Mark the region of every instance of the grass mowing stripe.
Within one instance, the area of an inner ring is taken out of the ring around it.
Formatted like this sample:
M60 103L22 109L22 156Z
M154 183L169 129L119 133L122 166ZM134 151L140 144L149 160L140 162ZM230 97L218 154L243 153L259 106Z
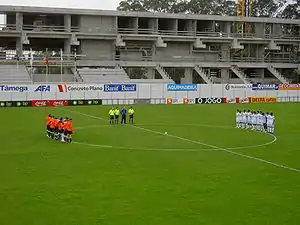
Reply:
M288 170L295 172L300 173L300 169L298 169L284 165L273 162L260 158L232 151L225 148L219 147L214 145L208 144L202 142L189 139L181 137L175 135L167 134L167 135L162 132L160 132L141 127L134 125L133 126L134 128L162 135L175 138L181 140L209 147L234 155L253 160L263 163L267 164L280 168ZM65 111L82 115L88 117L96 119L103 121L107 121L107 120L101 117L95 116L77 111L63 109L61 110ZM276 136L274 136L276 139L277 140Z

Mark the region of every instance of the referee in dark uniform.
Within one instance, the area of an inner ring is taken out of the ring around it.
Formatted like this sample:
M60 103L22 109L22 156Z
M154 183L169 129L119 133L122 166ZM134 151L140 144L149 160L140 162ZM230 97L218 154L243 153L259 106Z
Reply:
M121 124L126 124L126 114L127 112L125 107L123 107L121 111Z

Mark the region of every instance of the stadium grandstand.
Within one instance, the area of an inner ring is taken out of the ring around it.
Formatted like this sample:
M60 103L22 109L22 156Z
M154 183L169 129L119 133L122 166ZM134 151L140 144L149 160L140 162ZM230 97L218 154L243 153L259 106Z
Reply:
M0 83L44 83L67 82L92 83L201 83L213 84L224 83L240 84L257 83L289 83L298 82L299 49L300 43L299 27L300 21L274 18L254 18L246 15L233 17L227 16L173 14L164 13L130 12L76 9L11 6L0 6L0 11L5 17L5 24L0 25Z

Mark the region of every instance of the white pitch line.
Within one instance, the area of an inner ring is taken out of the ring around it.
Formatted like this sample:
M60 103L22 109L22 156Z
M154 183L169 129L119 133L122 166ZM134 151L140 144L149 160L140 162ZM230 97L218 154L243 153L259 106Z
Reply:
M265 133L268 135L274 138L270 141L266 143L255 145L245 146L235 147L231 147L225 149L227 150L236 150L245 149L256 148L270 145L276 142L277 141L277 137L274 135L269 133ZM235 127L229 126L223 126L203 124L173 124L173 126L177 126L175 125L182 126L191 126L208 127L217 128L236 129ZM85 126L77 127L77 130L92 128L103 127L112 127L112 125L107 124L105 125L89 125ZM149 150L153 149L154 151L158 151L161 149L157 148L147 148L147 149L140 147L142 148L126 148L129 150L134 150L138 149L143 150ZM156 126L169 125L171 124L138 124L141 126L148 126L146 125L152 126ZM82 143L76 142L78 144L93 145L95 144L86 143ZM122 149L125 147L123 146L113 146L116 148ZM201 149L201 151L203 150L207 151L209 150L213 150L213 148L208 148L210 149ZM174 149L179 151L184 149ZM190 151L194 151L198 149L193 149ZM214 150L218 150L216 149L214 148ZM100 147L102 146L97 146Z
M121 146L110 146L95 144L86 143L82 142L77 142L73 141L73 143L81 145L96 147L108 148L112 148L126 150L134 150L151 151L160 151L179 152L183 152L183 151L187 152L191 152L208 151L220 151L217 149L211 149L213 148L205 149L188 149L164 148L165 149L159 148L136 148Z
M245 154L239 153L223 148L213 145L204 143L199 141L195 141L190 139L185 138L169 134L167 134L167 135L162 132L160 132L141 127L133 125L134 128L146 131L153 133L171 137L181 140L197 144L205 146L223 151L233 155L239 156L245 158L251 159L256 161L264 163L280 168L300 173L300 169L293 168L291 167L276 163L266 160L256 157L250 156ZM78 114L83 115L87 117L94 118L99 120L106 121L106 119L100 117L87 114L77 111L68 110L66 109L62 109L62 110Z

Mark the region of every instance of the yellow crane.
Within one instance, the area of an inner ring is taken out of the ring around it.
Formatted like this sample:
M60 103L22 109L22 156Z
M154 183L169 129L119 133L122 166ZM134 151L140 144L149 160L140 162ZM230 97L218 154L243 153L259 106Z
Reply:
M238 0L237 3L237 16L240 16L243 20L245 17L249 17L251 16L252 6L252 0ZM250 24L246 22L242 22L237 24L237 32L240 33L250 33L251 29Z

